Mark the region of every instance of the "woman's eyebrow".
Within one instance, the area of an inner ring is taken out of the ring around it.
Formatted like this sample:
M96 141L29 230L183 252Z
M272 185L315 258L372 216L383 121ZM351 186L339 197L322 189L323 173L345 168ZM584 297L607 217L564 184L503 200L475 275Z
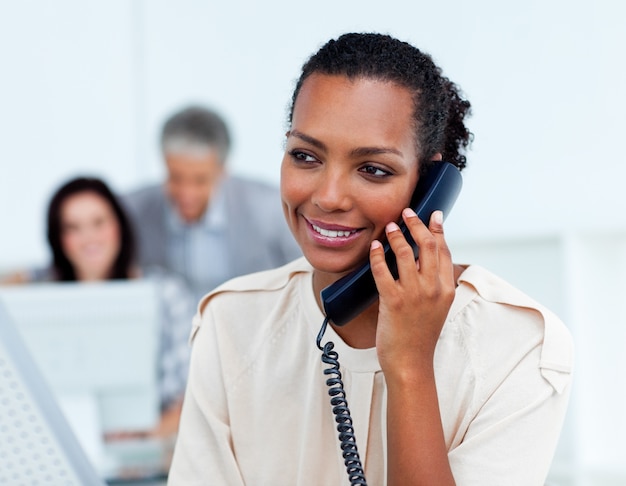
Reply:
M402 155L401 151L395 148L389 147L381 147L373 146L371 147L358 147L351 151L351 155L360 157L367 156L385 154L391 154ZM322 150L326 150L327 148L323 142L315 138L305 134L297 130L292 130L289 135L297 138Z
M360 147L351 151L352 155L361 157L366 156L385 154L394 154L402 156L403 155L401 151L394 148L388 147Z
M289 134L291 136L298 138L303 141L316 147L323 150L326 150L326 145L319 140L315 138L305 134L297 130L291 130Z

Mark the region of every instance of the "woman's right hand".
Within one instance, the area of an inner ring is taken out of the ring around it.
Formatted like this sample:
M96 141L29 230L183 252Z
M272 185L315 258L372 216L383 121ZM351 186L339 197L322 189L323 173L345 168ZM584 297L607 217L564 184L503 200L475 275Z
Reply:
M380 364L388 380L394 372L408 373L432 362L435 346L455 295L454 266L444 237L441 212L437 211L432 215L429 228L420 220L412 209L403 210L403 218L412 236L419 248L419 259L415 261L411 247L395 222L388 224L386 230L388 241L396 257L399 279L394 279L385 260L380 242L373 242L370 256L372 271L379 293L379 306L376 343Z

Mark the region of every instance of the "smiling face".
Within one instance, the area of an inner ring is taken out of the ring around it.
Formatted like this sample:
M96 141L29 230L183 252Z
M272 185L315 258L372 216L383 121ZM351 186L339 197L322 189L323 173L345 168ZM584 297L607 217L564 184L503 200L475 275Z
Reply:
M81 192L68 197L63 203L60 210L61 228L61 244L67 258L73 266L77 280L103 280L108 278L121 247L120 227L112 207L104 198L93 192Z
M324 286L367 260L371 241L382 236L386 223L397 221L401 212L408 204L418 179L418 164L412 118L414 104L410 91L396 84L365 78L350 79L344 76L314 74L305 80L294 106L291 130L287 134L286 149L281 168L281 192L283 207L290 228L306 257L316 270L316 279Z

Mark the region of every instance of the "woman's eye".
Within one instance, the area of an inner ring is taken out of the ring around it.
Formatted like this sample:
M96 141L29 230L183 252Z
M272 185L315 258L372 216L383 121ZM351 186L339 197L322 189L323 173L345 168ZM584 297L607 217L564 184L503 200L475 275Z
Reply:
M317 161L317 159L308 153L297 150L294 150L290 152L290 154L294 159L300 162L313 163Z
M388 171L375 166L368 165L361 168L360 170L365 173L372 176L377 177L385 177L391 175L391 172Z

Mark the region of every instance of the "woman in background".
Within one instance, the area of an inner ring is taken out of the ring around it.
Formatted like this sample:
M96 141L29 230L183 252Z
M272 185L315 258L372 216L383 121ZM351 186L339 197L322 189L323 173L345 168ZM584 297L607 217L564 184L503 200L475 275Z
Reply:
M7 279L4 283L21 283L51 281L68 281L89 282L122 279L148 278L156 281L161 304L162 329L160 343L158 372L161 412L161 421L155 430L147 431L148 435L166 436L176 434L188 367L189 353L187 341L194 308L193 300L182 282L156 268L142 270L135 263L135 239L129 220L115 195L103 181L97 178L77 177L63 184L52 197L47 211L47 238L52 254L52 262L48 268L18 273ZM128 435L125 430L114 437L123 437Z
M129 221L120 204L106 184L99 179L82 177L71 180L58 189L50 201L47 217L47 238L52 254L52 264L48 275L42 275L45 279L61 281L94 281L114 279L126 279L139 277L140 271L135 265L135 245L134 236Z

